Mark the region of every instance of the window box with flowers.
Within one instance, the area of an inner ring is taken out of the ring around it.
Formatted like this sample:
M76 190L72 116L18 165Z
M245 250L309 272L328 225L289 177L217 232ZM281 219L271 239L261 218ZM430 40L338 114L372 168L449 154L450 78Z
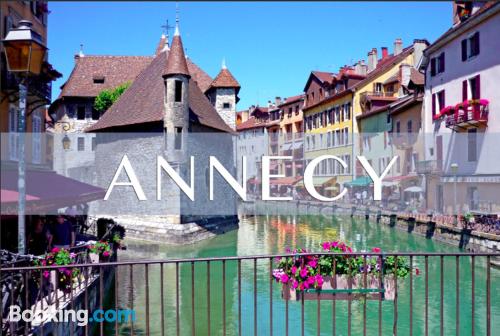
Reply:
M277 268L273 270L273 276L276 281L282 284L282 297L286 300L342 300L374 299L394 300L396 293L396 279L406 278L411 270L405 257L397 256L366 256L366 259L360 256L348 255L353 252L351 247L342 242L335 241L333 242L324 242L322 246L324 252L342 253L342 255L299 255L309 252L300 248L292 252L298 256L288 256L279 258ZM373 248L372 253L378 253L382 251L378 248Z
M450 115L452 115L455 111L455 107L453 106L447 106L443 108L442 108L438 114L434 115L433 120L438 120L442 118L446 118Z

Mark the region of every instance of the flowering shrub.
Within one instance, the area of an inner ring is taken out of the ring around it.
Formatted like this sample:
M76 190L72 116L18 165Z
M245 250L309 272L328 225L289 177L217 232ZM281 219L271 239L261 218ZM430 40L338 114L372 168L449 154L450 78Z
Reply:
M53 248L51 252L47 253L43 259L36 259L34 262L34 266L69 265L67 266L76 264L76 254L68 251L67 249L61 248ZM58 273L58 286L60 289L67 290L71 288L72 280L76 278L80 274L80 270L77 268L65 267L63 268L59 268L55 271ZM50 276L50 270L44 270L42 274L45 279L48 279ZM39 281L40 277L40 273L34 272L35 281Z
M107 241L99 241L92 245L88 245L90 246L88 248L90 253L94 253L100 255L104 257L108 257L112 255L112 251L110 245Z
M277 282L290 285L294 289L304 290L305 289L320 289L327 277L331 277L341 275L346 275L353 277L359 274L363 274L379 276L382 268L383 275L395 275L395 278L406 278L412 270L408 263L407 258L400 256L369 256L365 257L348 255L354 251L350 246L340 241L335 241L331 242L325 242L321 244L323 251L342 254L340 255L327 255L289 256L277 258L278 268L273 270L272 275ZM287 248L287 253L299 254L302 253L309 253L307 250L299 248L292 252ZM382 253L381 249L377 247L372 249L372 253ZM416 275L420 271L416 268Z

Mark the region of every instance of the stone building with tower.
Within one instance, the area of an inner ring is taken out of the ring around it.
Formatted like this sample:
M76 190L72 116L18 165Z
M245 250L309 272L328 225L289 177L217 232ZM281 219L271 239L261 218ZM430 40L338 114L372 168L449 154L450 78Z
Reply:
M185 56L182 40L177 25L171 46L165 45L142 71L137 76L131 85L109 109L101 116L97 122L84 131L96 134L95 164L98 184L107 189L125 155L138 176L147 201L141 203L131 186L114 188L108 200L99 202L94 211L101 216L110 216L126 227L129 237L178 244L189 243L238 227L236 208L238 195L222 178L218 172L214 171L214 199L209 198L209 157L214 155L231 175L236 177L233 142L239 84L224 65L214 80ZM194 183L194 200L189 198L166 172L162 172L159 193L160 201L157 196L157 159L161 155L188 185ZM191 171L191 156L195 160L194 171ZM122 174L119 181L127 181L127 176Z

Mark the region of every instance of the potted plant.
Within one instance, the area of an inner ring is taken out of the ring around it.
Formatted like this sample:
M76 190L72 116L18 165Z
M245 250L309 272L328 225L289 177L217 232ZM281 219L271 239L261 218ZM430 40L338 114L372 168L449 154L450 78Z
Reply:
M110 256L112 255L112 251L110 245L107 241L99 241L95 243L88 246L89 253L89 257L92 263L97 263L101 261L108 261Z
M74 279L76 279L80 273L79 268L69 267L64 267L52 270L44 270L42 273L43 277L51 284L54 290L57 288L67 292L71 291L72 286ZM59 266L68 265L68 266L76 264L76 254L64 248L54 248L41 259L37 259L33 262L35 266ZM34 274L36 282L38 282L40 278L40 274L36 272Z

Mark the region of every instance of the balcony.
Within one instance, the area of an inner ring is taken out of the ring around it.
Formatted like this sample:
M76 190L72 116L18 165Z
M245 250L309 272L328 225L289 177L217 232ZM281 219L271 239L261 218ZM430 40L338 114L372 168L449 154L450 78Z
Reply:
M440 173L442 170L442 162L437 160L428 160L424 161L420 161L416 162L416 170L417 174L433 174Z
M488 109L489 101L482 99L478 100L473 100L458 105L453 109L449 109L449 113L444 115L446 127L456 131L464 130L470 128L476 128L482 126L487 126L488 118Z

